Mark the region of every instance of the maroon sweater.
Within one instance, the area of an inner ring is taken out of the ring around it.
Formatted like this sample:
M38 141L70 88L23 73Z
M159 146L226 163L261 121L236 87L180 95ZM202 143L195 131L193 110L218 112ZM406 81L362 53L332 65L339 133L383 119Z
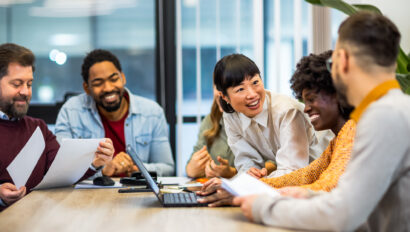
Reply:
M59 148L59 145L55 137L50 130L48 130L47 126L43 120L37 119L27 116L17 121L0 120L0 184L8 182L14 184L6 168L18 154L30 138L37 127L39 127L44 137L45 144L45 148L26 183L27 193L38 184L40 183L51 165L56 155ZM84 179L96 173L89 169L81 179ZM2 209L0 206L0 212Z

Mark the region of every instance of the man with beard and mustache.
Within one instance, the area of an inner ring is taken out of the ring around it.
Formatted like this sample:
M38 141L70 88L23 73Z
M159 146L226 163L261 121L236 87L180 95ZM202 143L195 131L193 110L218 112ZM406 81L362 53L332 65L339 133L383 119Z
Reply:
M243 212L251 220L269 225L299 229L334 231L351 231L356 229L374 231L410 231L410 142L410 97L402 92L395 78L396 61L399 51L400 34L396 26L387 18L379 14L367 12L360 12L346 19L341 25L338 32L339 36L331 59L327 62L336 88L347 100L350 104L356 107L350 117L357 123L357 128L351 160L339 181L338 186L329 193L315 195L306 199L296 199L281 197L272 197L260 195L247 196L234 199L234 203L240 204Z
M126 152L130 146L134 149L149 171L156 171L159 176L173 175L174 169L174 164L168 138L168 133L166 121L162 108L155 102L139 96L134 95L125 87L126 79L118 59L109 51L98 49L90 52L85 58L82 66L83 88L85 93L71 98L64 104L58 115L55 129L57 137L82 138L96 138L105 136L112 139L115 151L113 160L102 169L102 174L108 176L129 176L134 171L138 171L131 158Z
M1 150L0 154L0 211L9 205L20 199L40 182L50 167L57 153L59 146L55 136L48 129L44 121L27 116L26 115L32 95L32 88L34 65L35 58L32 52L28 49L15 44L2 44L0 47L0 146ZM45 141L45 148L25 185L18 190L6 169L23 148L34 132L38 128L40 129ZM83 178L93 175L97 169L109 162L112 158L114 150L111 139L107 139L100 143L90 169L84 174Z

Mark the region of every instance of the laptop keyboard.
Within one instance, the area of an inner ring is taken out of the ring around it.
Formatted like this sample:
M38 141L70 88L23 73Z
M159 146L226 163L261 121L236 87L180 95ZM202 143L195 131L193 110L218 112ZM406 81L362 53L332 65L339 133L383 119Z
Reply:
M163 196L164 206L200 206L203 204L199 204L197 201L197 196L196 194L191 192L192 193L164 193Z

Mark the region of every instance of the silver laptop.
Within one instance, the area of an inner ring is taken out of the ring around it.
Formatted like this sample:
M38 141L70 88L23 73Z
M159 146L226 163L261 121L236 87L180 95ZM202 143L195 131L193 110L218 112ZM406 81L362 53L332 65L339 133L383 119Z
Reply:
M197 203L198 196L194 193L190 192L190 193L185 192L181 193L161 193L158 185L151 176L141 160L138 156L133 148L129 146L128 153L144 177L147 183L150 188L155 194L163 207L202 207L208 205L205 203Z

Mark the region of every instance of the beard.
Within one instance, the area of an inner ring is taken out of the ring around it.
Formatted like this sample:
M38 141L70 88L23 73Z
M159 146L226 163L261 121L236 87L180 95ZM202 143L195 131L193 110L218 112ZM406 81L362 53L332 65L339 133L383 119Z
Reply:
M342 107L347 107L351 106L348 101L347 96L347 87L341 80L340 75L336 73L335 76L334 80L333 78L333 83L336 89L337 97L338 101Z
M116 90L115 91L107 92L102 94L97 98L99 99L95 99L97 105L104 109L104 110L108 112L112 112L116 111L120 108L123 97L123 95L124 91ZM118 94L119 98L119 100L115 102L109 103L105 102L104 98L108 95L112 95L110 94Z
M20 95L11 99L4 99L1 95L0 98L0 109L7 115L12 118L22 119L27 113L29 105L30 99L30 97L25 95ZM16 101L22 101L22 100L26 102L24 105L16 104Z

